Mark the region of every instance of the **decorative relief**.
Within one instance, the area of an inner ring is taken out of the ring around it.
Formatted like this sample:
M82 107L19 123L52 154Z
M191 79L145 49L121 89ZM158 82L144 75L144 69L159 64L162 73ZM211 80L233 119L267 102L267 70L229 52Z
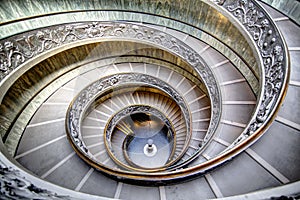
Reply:
M241 0L237 1L233 4L227 6L227 9L231 12L232 12L234 16L238 18L239 20L245 27L252 36L258 47L260 49L268 47L270 43L274 43L276 40L276 35L274 38L274 27L270 25L270 21L263 11L261 11L259 7L255 6L256 5L252 2L247 0Z
M70 199L74 199L67 196L62 196L44 189L42 189L34 185L29 181L22 177L19 171L10 167L7 167L0 159L0 193L1 199L25 199L23 200L38 199L48 200L57 199L63 199L65 200Z
M25 58L29 58L31 56L26 56L21 50L20 52L20 48L12 42L11 41L7 41L3 43L0 43L0 80L4 78L14 67L19 65L25 61Z
M213 2L217 3L219 5L223 5L224 4L226 0L213 0Z
M251 35L257 46L257 48L263 60L263 64L264 88L258 112L256 116L252 121L249 127L231 146L232 147L254 133L257 129L263 125L270 116L270 114L274 109L279 100L279 95L283 89L284 81L286 76L287 66L285 66L286 56L283 50L284 44L275 26L271 24L271 20L261 8L252 0L240 0L224 6L226 8L241 22Z

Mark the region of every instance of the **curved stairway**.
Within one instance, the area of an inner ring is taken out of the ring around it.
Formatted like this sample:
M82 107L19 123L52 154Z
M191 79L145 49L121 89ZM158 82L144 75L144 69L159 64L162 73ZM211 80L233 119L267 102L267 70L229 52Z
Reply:
M130 72L145 73L145 72L165 81L179 91L186 99L192 111L194 128L192 142L189 144L191 149L204 139L210 117L210 110L209 101L205 94L195 87L186 79L179 74L161 66L149 65L141 63L124 63L124 64L109 66L108 70L95 69L76 77L56 91L47 101L43 103L30 122L25 131L20 142L16 156L17 161L44 179L67 188L98 195L112 197L113 194L107 195L108 191L95 188L90 192L89 187L90 181L107 181L107 178L78 160L67 140L66 133L61 131L59 135L55 135L51 134L53 124L59 130L63 130L65 115L70 103L83 87L100 78L112 74ZM208 160L215 155L225 149L226 145L233 141L240 133L245 126L251 115L255 105L255 96L246 81L236 68L220 54L212 49L207 51L209 56L219 56L214 62L209 60L211 66L218 66L213 68L221 85L223 104L223 112L220 126L208 149L198 158L191 165L191 166ZM101 160L106 164L112 165L112 169L118 167L106 153L102 134L104 127L111 115L126 105L135 104L152 104L151 101L162 111L166 110L173 113L169 108L167 97L162 98L141 94L137 92L133 92L115 97L108 100L98 106L84 118L82 128L84 133L83 138L89 148L96 157L102 155ZM38 133L43 130L45 140L37 144L35 137L42 137ZM72 172L65 173L66 168L77 168ZM57 150L49 153L49 148ZM191 41L200 43L200 41L193 39ZM223 130L229 127L231 132ZM54 115L49 115L48 109ZM57 155L61 152L65 153L62 155ZM178 123L182 123L179 117ZM45 158L49 162L43 162ZM33 164L33 162L40 163L42 164ZM118 183L111 180L115 185ZM162 187L157 187L157 191ZM221 65L218 63L226 63Z
M86 163L75 153L68 140L65 127L66 114L71 102L84 88L100 78L121 73L140 73L150 75L165 82L177 90L185 100L192 114L192 134L191 141L182 160L188 159L203 141L211 119L211 103L206 91L196 85L193 80L184 77L185 72L172 71L169 67L143 62L124 62L96 67L90 70L75 70L69 73L77 74L66 83L57 79L58 89L48 94L47 100L43 102L33 115L26 127L15 150L14 158L24 168L42 179L71 190L103 197L127 199L202 199L226 197L237 195L241 195L263 189L275 187L299 181L300 176L299 141L300 121L298 121L300 104L296 101L299 97L298 63L300 40L296 33L299 27L283 15L265 4L261 3L265 7L281 30L286 40L291 58L291 76L286 97L276 119L267 131L257 142L234 158L221 166L186 181L162 185L145 185L141 186L134 183L108 177ZM187 34L162 26L148 25L171 35L184 42L201 55L204 60L213 71L221 89L222 109L221 118L216 130L207 146L199 156L183 168L189 168L208 161L224 151L237 139L246 127L254 112L258 94L254 84L249 82L234 63L211 46ZM137 91L119 94L115 97L109 98L97 106L87 114L82 122L83 139L85 143L95 157L100 156L101 162L115 169L119 168L107 153L104 143L103 132L105 125L112 115L125 106L140 104L152 105L168 115L176 130L178 148L183 148L184 144L180 137L186 138L185 126L178 108L174 107L170 98L159 94L152 95L148 91ZM92 65L97 66L97 60L80 66L84 68ZM41 90L46 92L53 86L49 85ZM9 148L11 143L8 138L5 142ZM115 140L121 142L121 137ZM288 28L283 28L288 23Z

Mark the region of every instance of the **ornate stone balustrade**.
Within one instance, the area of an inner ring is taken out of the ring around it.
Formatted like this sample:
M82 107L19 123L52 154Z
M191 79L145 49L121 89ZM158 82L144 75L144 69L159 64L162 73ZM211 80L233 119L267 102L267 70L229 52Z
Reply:
M257 60L259 64L260 76L260 86L261 92L257 102L257 108L252 118L247 126L237 140L230 145L223 153L205 163L205 165L199 165L189 168L176 171L172 173L167 177L164 173L145 174L145 177L135 177L141 181L151 182L154 177L167 182L175 180L194 176L202 173L219 165L232 158L259 138L267 128L274 118L285 94L289 75L289 64L287 48L277 27L268 15L259 5L255 0L215 0L208 3L223 14L237 26L240 31L244 33L246 39L253 47L253 51L258 55ZM186 60L199 74L208 89L212 107L212 118L207 136L204 141L209 140L213 134L218 123L221 110L221 102L218 85L215 80L212 72L203 61L200 56L181 41L160 31L139 24L112 22L87 22L83 23L76 23L45 28L8 38L0 42L0 88L14 73L28 70L27 64L36 57L44 55L54 49L65 48L69 45L80 45L103 40L133 40L147 43L171 52ZM107 84L115 84L116 79L112 79ZM85 152L85 147L79 141L78 144ZM7 172L6 168L1 166L2 172ZM122 173L116 173L115 176L126 175ZM75 131L71 133L75 136L79 133ZM132 177L135 174L129 173Z

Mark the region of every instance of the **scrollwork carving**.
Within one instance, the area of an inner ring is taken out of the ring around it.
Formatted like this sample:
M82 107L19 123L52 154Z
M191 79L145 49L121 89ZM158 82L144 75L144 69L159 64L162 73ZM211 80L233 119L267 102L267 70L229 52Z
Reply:
M16 66L24 62L27 57L20 49L20 48L10 41L7 41L2 44L0 42L0 67L1 79L5 77L13 68L12 66Z
M219 5L223 5L224 4L226 0L212 0Z
M262 74L264 77L264 89L262 92L257 114L251 121L249 127L244 132L230 147L230 148L239 143L252 134L265 123L270 116L270 114L274 109L279 100L279 95L283 89L284 81L286 77L287 67L285 64L287 58L283 50L284 46L284 43L279 35L275 25L271 23L271 19L267 15L253 0L240 0L224 6L226 8L235 16L250 33L257 46L257 48L263 60L263 67Z

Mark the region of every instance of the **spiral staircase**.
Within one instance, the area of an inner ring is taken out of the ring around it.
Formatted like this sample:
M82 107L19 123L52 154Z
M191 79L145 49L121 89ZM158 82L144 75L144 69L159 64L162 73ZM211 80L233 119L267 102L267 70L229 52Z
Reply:
M56 1L27 1L7 0L0 3L0 80L1 94L0 132L2 139L0 145L1 170L0 193L1 199L156 199L164 200L175 199L300 199L300 105L299 101L300 71L300 38L298 33L300 29L300 2L296 0L282 1L227 0L197 1L170 1L166 0L148 1L88 1L82 2L74 0Z

